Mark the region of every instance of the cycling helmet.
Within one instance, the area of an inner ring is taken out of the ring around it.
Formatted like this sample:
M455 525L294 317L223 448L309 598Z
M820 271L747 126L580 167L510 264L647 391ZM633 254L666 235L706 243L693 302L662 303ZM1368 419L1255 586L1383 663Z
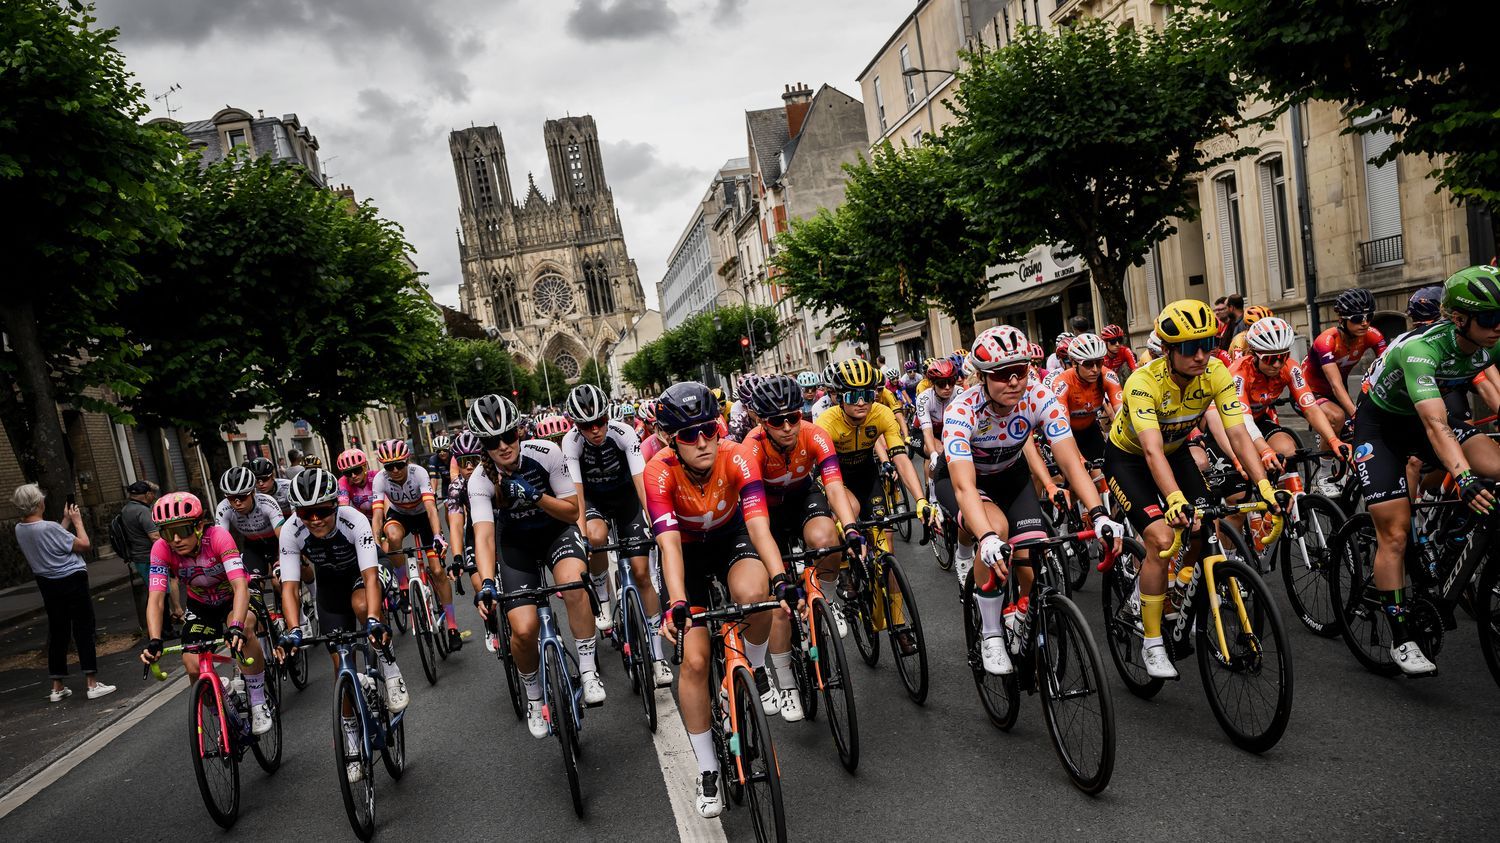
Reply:
M747 395L747 405L757 416L764 418L801 410L803 403L800 387L789 377L784 375L773 375L759 381Z
M882 373L886 381L890 382L894 382L899 380L901 376L901 370L893 365L885 368Z
M585 383L574 387L569 393L565 401L564 414L576 423L594 421L604 416L608 411L608 402L604 393L598 386Z
M929 379L952 379L957 377L957 370L951 360L945 359L933 360L927 367L925 371L925 376Z
M1207 304L1201 301L1186 299L1169 303L1158 315L1155 325L1155 333L1166 343L1175 343L1216 337L1219 329L1219 321Z
M338 483L332 474L322 469L309 469L300 473L292 480L289 496L293 508L311 507L337 500L339 493Z
M304 468L322 468L322 463L321 458L315 455L308 455L303 459L303 463Z
M1161 355L1163 350L1162 345L1162 341L1160 337L1154 333L1148 335L1146 345L1148 350L1157 356Z
M221 475L219 482L220 491L225 495L232 496L244 495L253 492L255 488L256 479L253 473L248 467L238 466L229 469Z
M622 417L626 420L633 419L637 414L637 409L634 403L627 402L621 406L621 411Z
M1068 332L1064 332L1057 335L1054 345L1059 357L1064 355L1069 344L1075 338L1075 334Z
M489 394L476 399L471 405L467 414L467 423L470 430L480 437L499 436L516 428L520 421L520 415L515 406L508 398L495 394Z
M541 438L552 439L560 438L573 428L573 424L567 417L560 415L553 415L542 418L536 425L536 435Z
M1046 356L1044 348L1039 344L1033 342L1029 344L1028 354L1030 359L1034 361L1043 360Z
M1334 310L1339 316L1345 318L1360 314L1371 313L1375 310L1375 299L1368 289L1354 288L1341 292L1334 301Z
M1099 333L1100 338L1106 341L1113 340L1119 340L1124 338L1124 331L1119 325L1113 324L1109 324L1102 329Z
M451 438L445 435L439 435L433 439L432 446L434 452L446 451L451 449Z
M836 369L837 363L831 362L823 369L822 380L823 384L829 387L835 387L836 383Z
M918 364L913 360L908 360L904 362L902 367L905 372L913 372L918 370Z
M479 455L483 453L483 448L477 436L470 431L464 431L453 438L450 449L452 456L457 457Z
M1274 316L1274 312L1268 307L1257 305L1252 305L1245 309L1243 318L1246 325L1252 325L1265 318Z
M379 443L377 447L377 458L383 464L410 460L410 451L405 441L400 439L389 439Z
M355 448L351 448L342 452L338 457L335 464L338 471L342 473L347 472L359 467L367 464L367 459L366 455L362 450Z
M1104 341L1097 335L1092 333L1084 333L1076 336L1068 345L1068 355L1076 362L1083 362L1103 360L1107 353Z
M1444 289L1442 285L1434 285L1419 289L1411 295L1407 308L1407 313L1414 321L1423 322L1434 321L1439 318Z
M685 428L719 419L720 411L718 400L713 391L700 382L688 381L674 384L661 394L656 408L658 424L668 433L674 433Z
M988 372L1019 363L1029 363L1031 343L1019 329L1008 325L997 325L982 332L974 341L972 354L968 358L970 364L979 372Z
M1449 277L1443 285L1443 305L1447 308L1469 314L1500 311L1500 270L1493 266L1477 265L1463 269Z
M745 374L741 378L736 386L736 396L739 400L744 401L762 379L761 375L753 374Z
M186 492L170 492L160 498L152 507L152 519L159 527L171 523L194 521L201 519L204 513L202 505L197 496Z
M723 389L719 388L712 388L711 393L717 404L721 413L722 413L728 403Z
M810 389L818 387L820 382L819 376L815 373L811 371L803 371L797 376L796 380L800 388L806 389Z
M879 386L881 376L867 360L857 357L851 357L837 363L834 367L834 386L839 389L853 389L874 387Z
M276 470L273 462L269 459L265 457L256 457L246 461L245 466L249 468L258 479L265 479L274 475Z
M1294 338L1294 332L1286 320L1273 316L1259 320L1246 331L1246 343L1251 350L1258 353L1285 353L1290 351Z
M638 410L637 417L644 423L648 425L654 425L657 419L656 412L656 402L651 399L646 399L641 402Z

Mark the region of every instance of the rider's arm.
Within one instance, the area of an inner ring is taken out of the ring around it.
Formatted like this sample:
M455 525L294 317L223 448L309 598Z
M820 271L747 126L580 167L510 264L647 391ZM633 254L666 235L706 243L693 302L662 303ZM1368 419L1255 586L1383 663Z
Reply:
M374 536L384 547L385 537L384 531L385 511L387 505L385 484L386 480L384 471L382 471L371 480L372 498L370 519Z
M1210 430L1214 427L1215 422L1219 423L1230 447L1226 452L1236 457L1241 462L1241 469L1254 487L1266 477L1259 455L1262 451L1257 447L1250 430L1246 425L1247 414L1232 377L1225 371L1219 369L1220 375L1212 378L1210 388L1214 389L1214 403L1217 413L1205 413L1210 420Z
M474 470L466 484L470 518L474 535L475 566L482 580L493 580L496 575L496 535L494 511L495 488L484 468L480 467Z
M1500 413L1500 375L1495 366L1490 366L1478 375L1473 382L1474 389L1481 397L1493 413Z
M173 567L168 560L170 551L162 541L153 542L148 571L148 591L147 626L149 639L160 639L162 635L162 617L165 606L169 583L174 575Z
M1468 462L1450 424L1446 404L1439 398L1426 398L1415 402L1415 408L1434 450L1442 465L1451 475L1456 476L1470 469Z
M582 510L574 485L568 474L563 459L559 457L549 466L548 479L548 487L541 490L543 494L536 504L555 519L569 523L575 523L579 520Z
M464 546L462 541L465 515L462 507L455 505L450 505L447 511L448 532L450 548L461 554Z
M646 511L659 549L663 583L667 591L669 603L687 600L681 535L673 498L675 485L674 477L665 460L653 460L647 467L644 478L647 502Z
M302 542L299 535L307 533L307 527L299 521L298 526L294 529L285 530L280 533L278 543L278 566L280 570L281 590L281 598L280 603L287 630L300 626L300 601L298 592L302 571Z
M340 510L337 528L355 548L357 564L363 580L366 599L366 615L383 621L382 601L378 596L382 593L378 575L380 566L379 557L375 549L371 525L357 509Z
M1064 438L1056 439L1049 438L1054 458L1075 497L1082 503L1086 511L1103 505L1088 469L1085 465L1076 442L1070 434ZM1033 451L1038 451L1034 441L1029 441L1026 447Z

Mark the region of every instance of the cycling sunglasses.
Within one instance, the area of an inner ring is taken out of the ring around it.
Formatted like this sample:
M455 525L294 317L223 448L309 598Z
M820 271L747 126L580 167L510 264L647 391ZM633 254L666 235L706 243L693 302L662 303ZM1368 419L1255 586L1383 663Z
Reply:
M987 381L994 383L1008 383L1018 379L1025 381L1031 368L1030 364L1018 364L983 373Z
M387 472L396 472L405 469L408 465L408 461L403 460L384 463L382 468Z
M1373 315L1371 312L1366 312L1343 317L1348 321L1361 324L1370 322Z
M712 441L718 437L718 421L704 423L679 430L673 435L677 442L684 444L695 444L702 439Z
M310 507L300 507L295 510L296 515L305 522L311 520L324 520L332 517L338 508L335 504L327 504L323 505Z
M929 379L930 385L934 388L948 388L955 385L955 379L951 378L939 378L935 379Z
M853 389L842 392L840 396L841 403L849 404L868 403L874 400L876 394L875 390L868 388L861 389Z
M1217 347L1217 340L1213 337L1184 341L1179 343L1167 344L1175 351L1186 356L1194 356L1201 352L1210 353Z
M502 443L509 445L515 444L519 437L519 428L513 428L497 436L480 436L479 438L482 446L487 450L494 450Z
M230 502L239 503L243 502L251 497L251 494L247 493L246 494L226 495L226 497Z
M201 535L202 527L198 522L163 525L158 528L159 534L168 541L187 538Z
M368 465L362 465L338 473L343 477L354 477L365 473L368 469Z
M474 468L480 464L482 457L478 455L465 455L458 458L458 463L461 468Z
M1075 364L1080 368L1100 368L1102 365L1102 361L1096 360L1092 360L1088 361L1080 361Z
M1474 314L1471 317L1474 322L1483 328L1490 330L1500 327L1500 311L1493 311Z
M1271 365L1281 365L1287 362L1290 356L1289 352L1282 352L1280 353L1258 353L1256 356L1258 361Z
M1118 345L1122 343L1122 339L1114 338L1104 340L1107 345Z
M606 426L608 423L608 417L602 417L587 421L575 421L575 426L582 430L591 430Z
M763 421L768 426L776 428L782 428L794 425L802 420L804 414L799 410L795 410L790 412L766 417Z

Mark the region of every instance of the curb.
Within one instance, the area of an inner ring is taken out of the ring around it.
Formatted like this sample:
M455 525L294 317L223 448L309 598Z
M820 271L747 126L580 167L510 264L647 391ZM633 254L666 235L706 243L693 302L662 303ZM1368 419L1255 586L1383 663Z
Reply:
M45 606L40 606L17 613L5 618L0 618L0 630L24 625L46 614ZM122 587L130 588L130 577L116 579L90 586L90 598L96 598Z

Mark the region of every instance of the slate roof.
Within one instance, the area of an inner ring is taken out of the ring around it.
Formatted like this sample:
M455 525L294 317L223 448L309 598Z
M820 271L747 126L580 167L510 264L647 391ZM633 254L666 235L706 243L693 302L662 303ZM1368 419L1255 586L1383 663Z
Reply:
M763 182L767 185L774 184L781 176L779 154L788 141L786 114L784 106L775 108L747 111L746 116L747 125Z

